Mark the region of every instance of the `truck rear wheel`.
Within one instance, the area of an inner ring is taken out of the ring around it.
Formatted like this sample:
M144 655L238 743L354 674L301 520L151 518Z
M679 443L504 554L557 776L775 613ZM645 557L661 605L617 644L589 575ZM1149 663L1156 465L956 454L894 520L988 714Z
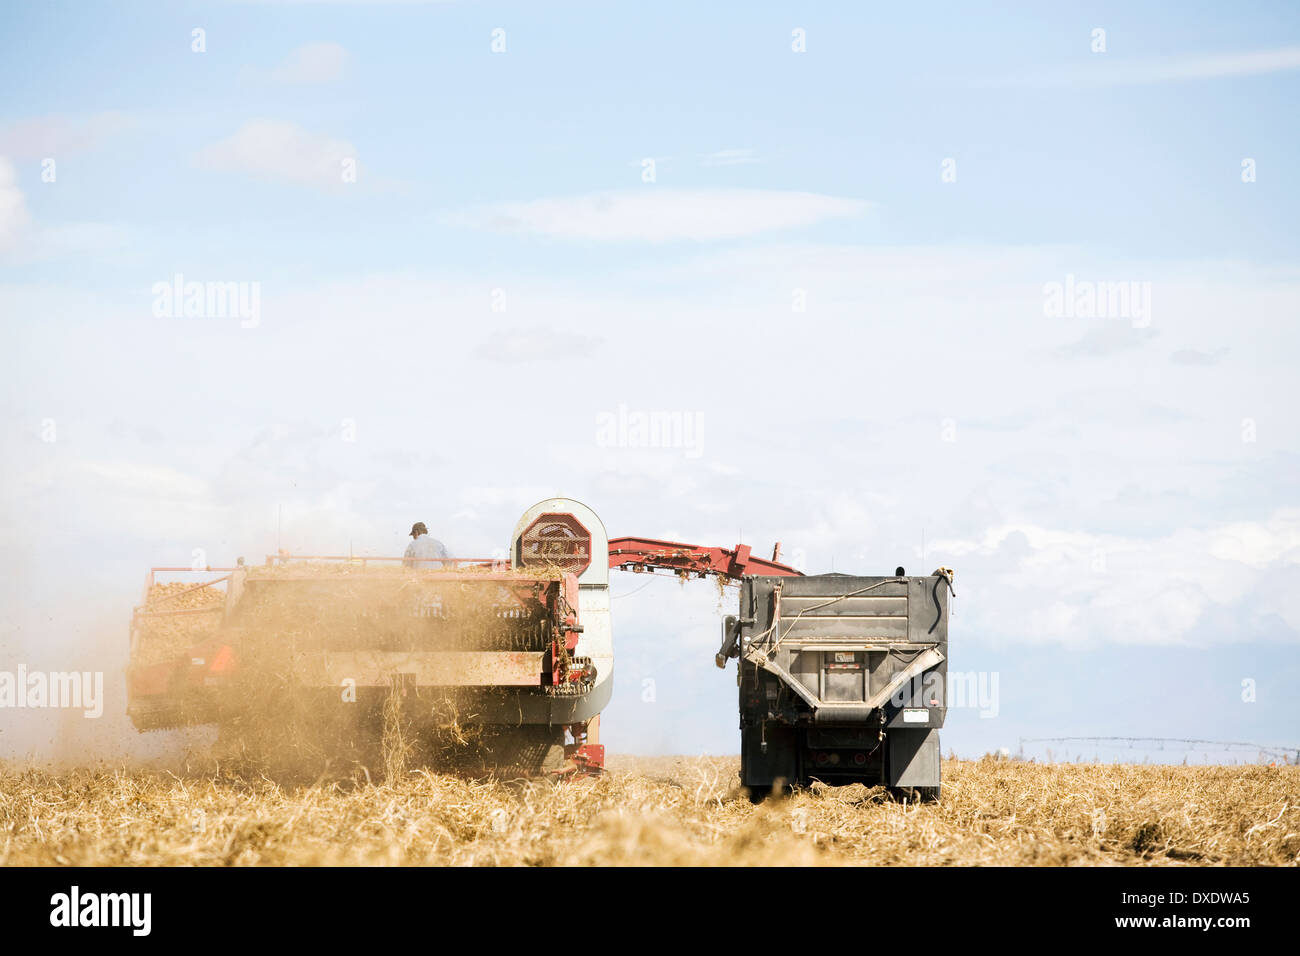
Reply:
M894 799L911 803L930 803L939 802L941 795L941 786L931 787L889 787L889 793Z

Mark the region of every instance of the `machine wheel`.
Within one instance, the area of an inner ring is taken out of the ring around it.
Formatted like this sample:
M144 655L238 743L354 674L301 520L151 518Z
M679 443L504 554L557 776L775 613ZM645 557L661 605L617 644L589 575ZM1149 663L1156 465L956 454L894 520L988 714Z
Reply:
M753 805L759 805L765 802L769 797L773 796L773 792L771 788L746 787L745 789L749 800Z
M897 800L912 803L934 803L939 801L941 796L941 785L932 787L892 787L888 788L891 797Z

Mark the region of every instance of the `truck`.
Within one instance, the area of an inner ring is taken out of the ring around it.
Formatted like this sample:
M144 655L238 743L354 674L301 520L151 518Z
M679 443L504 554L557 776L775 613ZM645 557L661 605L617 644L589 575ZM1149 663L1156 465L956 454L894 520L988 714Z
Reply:
M945 719L949 611L953 578L952 569L940 568L929 576L908 576L900 566L892 576L856 576L843 574L746 576L740 583L739 614L724 617L722 645L714 661L719 667L736 658L738 672L742 785L758 800L776 791L812 783L885 785L895 795L932 802L941 796L939 731Z

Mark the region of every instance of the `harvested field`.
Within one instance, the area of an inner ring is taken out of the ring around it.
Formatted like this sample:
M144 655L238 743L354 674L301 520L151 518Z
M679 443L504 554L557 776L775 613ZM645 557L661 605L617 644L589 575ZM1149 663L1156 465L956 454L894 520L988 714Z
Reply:
M863 786L819 787L754 806L736 784L737 761L732 758L623 758L614 758L604 777L556 783L472 781L423 771L409 772L395 785L346 784L282 787L274 782L105 768L55 772L11 765L0 767L0 863L11 865L287 865L336 864L568 865L1296 865L1300 857L1300 767L1196 767L1116 765L1047 765L1002 760L944 761L944 800L938 805L903 805Z

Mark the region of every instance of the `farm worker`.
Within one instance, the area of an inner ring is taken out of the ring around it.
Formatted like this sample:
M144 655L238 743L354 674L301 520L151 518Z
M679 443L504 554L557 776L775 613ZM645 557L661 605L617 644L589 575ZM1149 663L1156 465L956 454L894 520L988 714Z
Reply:
M405 566L419 568L438 568L444 566L442 562L422 559L451 558L450 554L441 542L429 536L426 525L422 522L416 522L409 533L413 539L406 549L403 562Z

